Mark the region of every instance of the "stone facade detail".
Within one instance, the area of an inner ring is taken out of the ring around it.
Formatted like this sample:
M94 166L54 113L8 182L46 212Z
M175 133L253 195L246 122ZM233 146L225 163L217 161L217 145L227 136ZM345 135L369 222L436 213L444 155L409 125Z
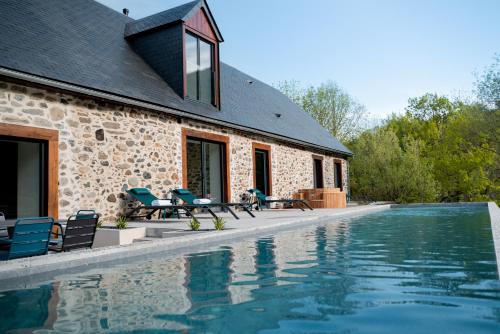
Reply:
M125 189L132 187L148 187L159 196L165 196L169 190L182 185L182 157L181 130L185 128L230 136L230 163L231 201L238 201L241 194L253 186L252 141L271 145L272 163L273 196L288 197L301 188L311 188L313 184L313 163L312 154L324 156L324 187L334 187L334 159L342 161L344 189L347 190L347 161L280 141L186 119L179 123L176 118L166 114L106 103L53 90L36 88L0 81L0 123L55 129L59 131L59 217L66 217L80 209L95 209L105 217L110 218L122 214L126 206Z

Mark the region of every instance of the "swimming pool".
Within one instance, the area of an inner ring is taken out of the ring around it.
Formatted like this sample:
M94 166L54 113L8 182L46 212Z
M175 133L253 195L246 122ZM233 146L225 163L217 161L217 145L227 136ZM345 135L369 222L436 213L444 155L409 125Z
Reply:
M251 240L240 241L184 256L157 258L69 275L62 275L38 287L0 292L0 332L19 331L42 333L78 332L83 333L163 333L168 332L193 333L425 333L500 333L500 286L487 207L417 207L388 210L356 218L321 224Z

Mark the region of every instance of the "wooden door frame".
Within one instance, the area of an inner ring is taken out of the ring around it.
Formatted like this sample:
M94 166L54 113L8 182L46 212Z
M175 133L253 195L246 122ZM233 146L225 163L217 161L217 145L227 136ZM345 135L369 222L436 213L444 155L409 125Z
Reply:
M224 170L224 174L225 180L223 180L224 196L224 202L231 202L231 193L230 170L230 152L229 148L230 140L228 136L220 135L207 132L199 131L187 128L182 128L182 184L183 188L187 188L188 183L187 176L187 141L188 137L217 142L223 144L224 150L224 160L225 166L223 166Z
M267 151L268 161L267 160L268 187L268 191L269 189L267 196L272 196L272 164L271 151L271 147L270 145L254 142L252 142L252 149L253 171L253 187L256 188L256 161L255 154L256 150L260 150Z
M325 187L324 170L324 156L323 156L312 154L313 162L313 188L316 189L320 189ZM322 187L320 188L316 188L316 165L315 160L317 160L321 161L321 179Z
M59 132L56 130L47 129L35 127L0 123L0 135L13 137L33 139L47 141L48 145L47 180L47 206L48 216L58 219L58 198L59 154Z

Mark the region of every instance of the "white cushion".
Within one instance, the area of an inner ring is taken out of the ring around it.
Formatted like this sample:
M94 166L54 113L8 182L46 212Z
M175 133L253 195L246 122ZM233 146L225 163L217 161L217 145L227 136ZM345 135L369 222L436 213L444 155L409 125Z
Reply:
M266 198L264 199L269 200L277 200L277 198L273 196L266 196Z
M172 204L171 200L163 199L164 200L159 199L161 200L153 200L151 204L151 206L171 206Z
M211 202L211 200L210 199L200 198L202 199L197 199L193 200L193 204L210 204Z

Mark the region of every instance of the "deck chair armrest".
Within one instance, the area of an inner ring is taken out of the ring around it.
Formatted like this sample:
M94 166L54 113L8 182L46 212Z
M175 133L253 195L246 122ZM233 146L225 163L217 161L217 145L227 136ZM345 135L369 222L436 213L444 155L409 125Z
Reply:
M63 234L63 229L62 225L58 222L55 222L54 221L53 226L57 226L58 227L60 232L53 232L52 230L51 235L57 237L59 236L59 233L62 237L64 233Z

